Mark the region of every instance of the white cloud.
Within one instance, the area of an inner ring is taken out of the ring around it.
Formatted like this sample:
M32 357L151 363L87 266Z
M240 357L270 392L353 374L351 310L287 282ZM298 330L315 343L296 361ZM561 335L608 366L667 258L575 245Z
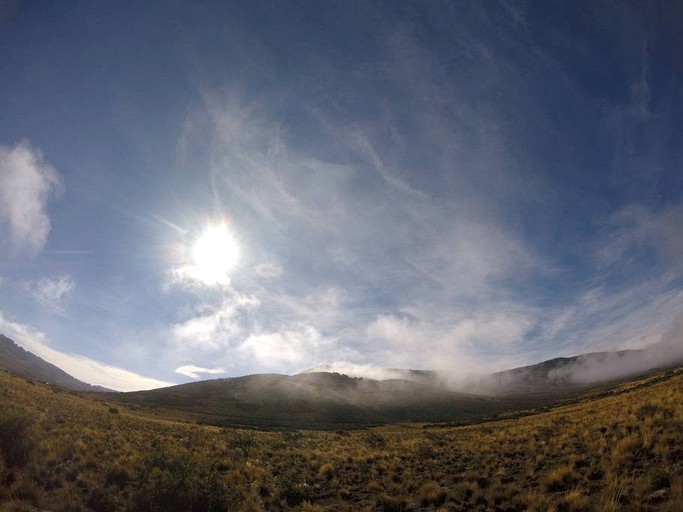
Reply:
M116 366L105 364L83 356L61 352L48 346L46 337L42 332L38 331L27 325L8 320L0 311L0 330L28 350L76 378L90 384L102 386L111 389L121 391L131 391L171 386L173 383L163 381L143 376Z
M14 250L27 250L35 253L43 249L51 228L51 222L46 210L48 201L51 197L62 190L62 181L57 171L45 161L40 151L32 147L25 141L12 147L0 146L0 219L8 229Z
M29 281L25 283L25 288L31 297L47 307L59 311L63 311L62 306L64 301L70 296L76 285L75 280L69 275L63 275L51 278L44 278L34 281Z
M229 345L239 335L243 332L243 327L235 317L238 312L259 306L259 301L255 297L233 293L229 296L223 298L221 303L217 305L205 305L200 309L200 313L184 322L173 325L172 330L174 339L183 346L206 350L215 349Z
M225 373L225 370L222 368L206 368L193 365L184 365L175 369L175 373L189 377L193 379L199 379L202 374L216 375Z
M510 308L507 312L494 311L457 317L453 316L446 321L435 318L426 311L409 315L379 315L366 328L366 336L375 348L394 364L398 363L402 367L455 371L481 372L487 369L500 369L496 365L505 365L508 361L502 357L511 347L519 344L537 319L527 310ZM500 355L498 361L492 364L487 363L475 355L482 350Z
M252 333L239 347L240 352L254 359L258 366L266 371L289 371L293 368L302 368L314 364L324 356L324 350L330 347L330 341L322 336L314 327L307 325L298 329L276 332Z
M425 341L429 335L421 329L416 319L405 316L389 315L380 315L371 323L367 327L366 331L370 339L376 339L389 342L394 345L398 346L407 347L411 345L418 345Z
M171 269L167 286L172 286L177 285L188 288L195 288L219 286L228 287L231 282L230 276L224 274L207 277L196 265L188 264Z

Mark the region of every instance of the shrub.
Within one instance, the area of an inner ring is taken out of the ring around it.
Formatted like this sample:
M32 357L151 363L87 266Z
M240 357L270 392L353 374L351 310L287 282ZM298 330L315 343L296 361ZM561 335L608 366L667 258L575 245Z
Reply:
M444 503L448 496L444 489L434 482L428 482L423 484L418 493L420 504L424 507L431 505L439 505Z
M653 417L657 415L661 415L665 418L670 418L673 414L672 410L662 406L655 404L645 404L638 409L636 413L637 418L641 421L649 417Z
M145 511L154 511L161 510L170 512L177 511L200 510L210 512L219 512L229 510L233 507L236 497L231 494L221 479L216 463L209 461L200 462L193 459L188 454L175 454L159 450L145 460L141 474L137 478L139 485L135 498L136 510Z
M365 440L366 443L369 447L378 449L386 447L387 442L384 436L378 432L373 431L366 435Z
M114 485L122 489L127 485L130 479L129 473L125 468L117 467L111 467L106 470L105 480L108 485Z
M287 478L280 482L281 489L279 498L285 501L287 505L291 507L300 505L305 501L311 500L312 498L310 490L305 484L299 483Z
M23 477L13 484L10 489L10 495L12 500L21 502L35 506L39 506L43 492L42 490L35 481Z
M436 453L433 447L425 442L421 442L417 448L417 454L416 454L419 459L424 460L430 459L434 457Z
M26 464L34 447L34 442L30 435L30 429L33 422L30 417L23 415L12 413L0 419L0 453L7 467L20 467Z
M239 450L245 458L248 458L250 452L256 443L253 433L241 432L236 432L230 435L226 435L226 442L229 447L235 450Z

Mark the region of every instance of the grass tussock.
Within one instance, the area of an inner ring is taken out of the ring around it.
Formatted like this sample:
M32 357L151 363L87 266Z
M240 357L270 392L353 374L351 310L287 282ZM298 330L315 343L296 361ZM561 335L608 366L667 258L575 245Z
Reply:
M331 511L551 511L560 512L609 511L683 511L683 370L675 370L622 386L598 399L591 399L523 417L469 426L404 425L341 431L254 431L208 426L155 416L144 409L106 403L95 395L65 392L0 373L0 511L251 511L292 510L308 512Z

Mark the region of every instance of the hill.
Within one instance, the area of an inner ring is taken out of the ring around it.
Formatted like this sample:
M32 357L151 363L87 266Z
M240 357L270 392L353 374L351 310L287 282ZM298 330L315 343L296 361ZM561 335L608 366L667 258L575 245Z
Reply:
M12 339L0 334L0 369L24 378L51 384L75 391L90 391L105 392L111 390L98 386L94 386L81 381L68 374L56 366L51 364L18 346Z
M573 389L632 378L653 371L677 366L683 362L683 343L660 343L643 350L629 350L587 353L571 357L559 357L536 364L503 371L484 376L478 379L471 388L483 393L495 395L554 390Z
M265 374L223 379L216 379L153 390L109 395L110 399L130 404L177 411L216 425L244 425L264 427L305 428L339 428L397 422L424 421L443 421L455 418L481 419L511 408L513 404L507 399L485 397L457 392L427 384L395 379L382 381L350 377L336 373L315 372L291 376L272 374Z
M340 365L316 367L297 375L259 374L233 378L209 380L145 391L122 393L109 396L111 400L158 410L175 417L182 417L222 426L248 426L264 428L316 428L329 429L411 422L445 422L468 423L575 400L582 396L602 393L635 373L652 370L654 359L646 357L646 351L624 351L611 353L593 353L567 358L558 358L531 365L455 383L449 382L448 376L428 371L371 368L372 374L382 379L356 377L320 370L341 369ZM615 373L614 368L621 368L621 373Z

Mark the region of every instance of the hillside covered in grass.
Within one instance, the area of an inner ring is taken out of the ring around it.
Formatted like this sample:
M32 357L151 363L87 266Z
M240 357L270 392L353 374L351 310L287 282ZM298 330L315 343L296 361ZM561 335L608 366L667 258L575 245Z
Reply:
M419 424L349 430L268 432L215 427L155 417L139 407L109 403L94 395L69 392L0 373L0 510L191 511L327 510L332 511L466 510L531 511L678 511L683 509L683 369L679 368L620 385L602 396L523 417L460 427Z

